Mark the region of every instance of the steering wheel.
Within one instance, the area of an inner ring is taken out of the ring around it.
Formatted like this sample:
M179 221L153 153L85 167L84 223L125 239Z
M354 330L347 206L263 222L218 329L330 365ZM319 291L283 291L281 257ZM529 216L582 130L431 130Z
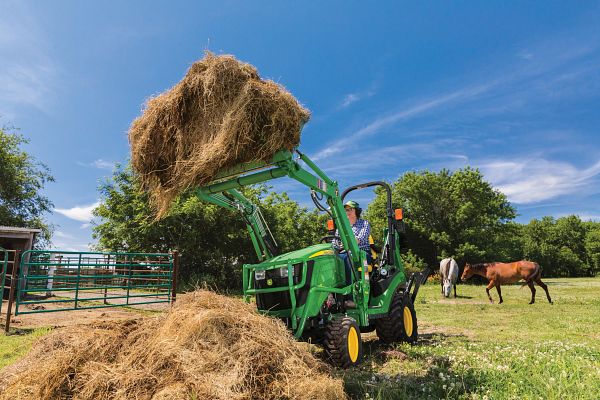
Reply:
M328 241L331 243L336 239L341 241L341 239L339 236L333 235L328 235L321 238L320 243L322 243ZM348 251L343 248L339 249L337 249L337 253L339 254L343 254L347 252Z
M334 235L325 235L327 236L323 236L320 240L319 243L328 242L333 242L333 240L338 239L336 240L340 240L342 239L338 236Z

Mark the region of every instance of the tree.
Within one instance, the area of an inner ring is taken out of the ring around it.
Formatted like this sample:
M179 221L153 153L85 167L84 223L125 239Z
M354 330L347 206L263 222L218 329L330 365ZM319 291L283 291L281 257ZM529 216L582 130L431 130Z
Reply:
M98 239L98 249L116 251L155 252L166 252L176 249L181 253L180 275L183 281L189 283L204 282L226 288L241 288L241 268L244 263L253 263L257 261L245 224L238 213L201 201L191 193L184 193L174 203L166 217L157 221L148 203L148 197L142 188L129 167L116 170L112 178L100 185L101 203L93 213L103 221L94 227L94 238ZM244 188L244 195L260 206L264 216L274 235L282 253L315 243L325 232L325 217L301 207L285 194L268 194L265 186L253 188Z
M30 155L21 149L21 146L29 142L22 135L7 132L5 128L0 128L0 225L36 228L42 229L42 233L38 240L37 247L45 247L51 239L52 227L45 219L44 215L52 210L54 204L41 193L46 183L54 181L47 166L37 161Z
M590 276L598 271L595 263L597 251L600 245L596 238L596 230L588 228L576 215L555 219L548 216L539 220L535 219L524 227L524 253L525 257L539 263L543 267L545 276L562 276L566 277L583 276ZM593 228L594 224L588 226Z
M600 273L600 223L588 222L586 223L587 231L585 242L586 255L588 268L589 268L588 275L592 276Z
M506 224L517 216L515 210L507 200L505 195L492 188L490 184L484 181L481 173L477 169L465 168L453 173L444 169L437 173L428 171L406 173L394 183L392 197L394 205L404 209L406 231L403 244L432 266L443 257L453 256L460 261L481 261L512 253L497 239L502 235L509 235L511 230L517 230L516 226ZM385 226L385 194L383 190L377 190L375 200L368 206L367 217L372 224L374 233L381 232Z

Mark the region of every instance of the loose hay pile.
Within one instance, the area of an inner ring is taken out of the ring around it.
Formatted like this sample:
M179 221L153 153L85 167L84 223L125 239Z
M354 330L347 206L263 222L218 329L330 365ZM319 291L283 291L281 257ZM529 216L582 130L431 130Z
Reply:
M181 301L166 315L154 318L59 330L40 340L29 355L20 365L20 372L0 387L0 399L189 399L345 399L342 382L327 376L328 367L309 352L306 343L296 342L282 323L256 313L254 308L238 300L218 295L208 291L197 291Z
M142 184L151 193L151 201L156 208L159 216L165 215L173 199L189 187L207 184L222 170L247 162L258 161L269 161L276 152L283 149L291 150L299 145L301 128L311 115L295 98L280 85L268 80L261 80L256 69L251 65L239 62L232 56L216 56L208 52L205 58L193 64L183 79L171 89L149 100L141 116L134 121L129 131L132 166L141 178Z

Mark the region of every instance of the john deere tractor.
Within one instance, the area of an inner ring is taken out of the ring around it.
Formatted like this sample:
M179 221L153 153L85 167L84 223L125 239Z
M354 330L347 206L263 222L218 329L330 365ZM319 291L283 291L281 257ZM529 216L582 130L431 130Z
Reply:
M297 150L293 152L280 151L267 163L248 163L220 173L215 181L196 190L197 196L203 200L230 209L239 210L247 225L248 231L259 260L258 264L243 265L243 291L247 301L255 295L258 311L282 319L297 338L321 342L332 364L345 368L357 364L362 358L361 333L375 331L380 339L387 343L402 341L412 343L417 340L418 331L414 301L420 286L428 276L428 270L417 273L407 279L400 255L399 235L403 230L402 210L393 210L389 185L384 182L370 182L350 187L340 193L337 182L332 180L304 154ZM319 244L283 254L278 254L277 245L258 207L242 195L238 188L288 176L307 186L318 209L329 214L328 233ZM344 208L344 199L353 190L381 186L387 192L387 227L383 233L381 255L373 265L368 265L365 251L360 250ZM345 268L345 262L349 262L352 268ZM350 276L346 276L346 271L351 271Z

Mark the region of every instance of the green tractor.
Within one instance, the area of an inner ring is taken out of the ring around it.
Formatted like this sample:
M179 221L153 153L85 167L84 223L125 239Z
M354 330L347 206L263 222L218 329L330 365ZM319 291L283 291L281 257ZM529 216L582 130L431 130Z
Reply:
M313 340L322 344L330 360L334 365L345 368L358 364L362 357L361 333L375 331L382 342L391 343L401 341L415 343L418 333L414 301L419 288L430 272L426 269L407 278L399 251L399 234L404 228L401 210L393 210L390 186L384 182L371 182L350 187L340 194L337 183L333 181L305 155L296 150L297 157L290 151L279 151L269 163L248 163L220 173L212 183L197 189L196 194L202 200L233 210L239 210L246 222L248 231L260 263L243 265L243 292L247 301L254 295L259 312L282 319L298 339ZM259 209L236 189L286 176L307 186L318 209L329 214L328 233L318 244L284 254L277 254L277 245ZM343 205L344 198L352 191L375 186L382 186L387 194L387 227L384 232L381 257L369 267L365 251L359 249ZM352 268L345 268L344 262L349 262ZM343 246L335 246L333 242L341 242ZM337 229L339 236L333 236ZM345 276L348 269L351 276ZM347 257L339 257L345 252Z

